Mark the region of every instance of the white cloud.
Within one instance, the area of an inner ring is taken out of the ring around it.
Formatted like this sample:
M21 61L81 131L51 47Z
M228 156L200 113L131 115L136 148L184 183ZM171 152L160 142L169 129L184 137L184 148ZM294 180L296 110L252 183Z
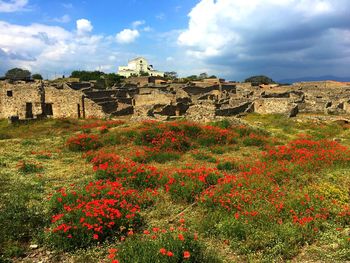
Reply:
M350 48L341 47L340 37L331 36L330 31L335 28L342 29L350 29L348 15L350 11L350 2L346 0L253 0L241 1L219 0L202 0L190 11L188 28L182 31L177 38L177 44L191 57L221 66L226 65L234 71L234 67L241 67L243 71L251 67L257 70L260 63L260 69L265 65L271 67L274 62L277 69L279 62L297 62L316 61L324 58L323 54L337 54L341 52L347 54L349 63ZM323 41L327 41L329 45L319 45ZM253 66L253 62L258 65Z
M167 16L163 13L158 13L160 14L156 15L156 19L160 20L164 20L166 17Z
M63 3L62 6L67 9L72 9L73 8L73 4L71 3Z
M153 30L150 26L147 26L142 29L144 32L149 32Z
M134 29L124 29L116 35L116 40L118 43L125 44L134 42L140 35L138 30Z
M11 1L0 0L0 12L8 13L13 12L21 11L25 8L28 3L28 0L9 0Z
M69 23L71 20L70 16L66 14L61 17L55 18L53 18L52 21L60 23Z
M132 27L135 28L139 27L140 26L145 24L145 21L143 20L138 20L136 21L135 21L132 23Z
M76 21L77 31L78 35L83 35L89 33L93 30L93 27L90 21L86 19L80 19Z
M39 72L46 76L52 77L55 73L68 75L71 70L79 69L90 70L100 69L116 71L117 63L121 63L128 60L132 55L126 52L119 52L113 36L108 36L85 34L81 35L78 31L74 30L70 31L58 26L50 26L42 24L33 24L24 26L0 21L0 73L4 72L12 67L19 67L26 68L34 72Z

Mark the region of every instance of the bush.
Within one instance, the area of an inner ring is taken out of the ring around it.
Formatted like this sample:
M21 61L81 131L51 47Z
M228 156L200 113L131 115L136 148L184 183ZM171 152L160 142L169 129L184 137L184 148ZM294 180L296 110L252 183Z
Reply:
M197 197L201 194L203 190L212 185L216 184L221 176L216 170L204 168L190 169L184 169L175 171L175 173L169 177L168 181L165 185L165 189L170 195L173 200L178 201L182 201L191 203L195 201Z
M25 174L38 173L43 171L44 169L40 164L34 163L30 163L25 161L21 161L18 169L21 173Z
M162 152L156 151L152 150L154 151L146 151L144 155L140 155L133 158L134 161L142 163L149 163L153 161L159 163L165 163L171 161L176 161L180 159L181 158L181 154L174 152L169 152L171 151L166 152Z
M141 198L136 190L126 189L118 182L106 182L99 181L89 183L84 189L72 189L68 191L65 189L60 189L57 193L53 195L50 201L50 208L52 215L50 231L47 236L47 240L49 244L57 249L68 250L89 246L94 243L100 242L110 237L121 235L129 228L136 228L140 226L142 221L140 214L140 202Z
M236 164L232 162L222 162L217 165L217 169L219 170L234 171L236 172L239 171L239 166Z
M243 140L243 145L246 146L256 146L260 147L265 146L267 142L265 137L259 136L252 133L248 136L250 137L245 137Z
M145 230L143 235L132 235L127 238L125 242L120 244L116 249L109 249L109 259L116 260L120 260L120 262L153 262L157 263L176 262L216 263L221 261L216 254L211 251L206 251L205 247L198 239L197 234L192 234L184 227L181 226L176 229L174 228L166 229L154 228L150 230Z
M41 188L41 186L33 183L29 184L30 183L20 182L16 182L13 186L8 184L7 185L10 189L9 194L3 195L0 193L1 200L0 213L0 260L9 258L8 262L12 262L10 258L22 255L25 249L24 243L28 243L33 239L38 237L43 229L48 223L46 218L43 213L43 207L38 204Z
M117 155L100 152L94 156L91 161L94 166L94 170L96 173L96 178L99 179L115 181L116 180L121 180L123 184L128 186L134 188L142 189L149 188L153 189L159 187L162 183L162 177L155 167L136 163L130 160L123 160Z
M216 159L209 155L202 153L198 153L191 155L197 160L209 162L214 163L216 162Z
M82 133L84 134L79 134L73 137L68 139L67 143L68 147L71 151L84 151L93 150L98 148L101 146L101 142L99 140L98 136L90 134L86 134Z
M244 80L244 82L248 82L252 83L253 86L258 86L262 84L275 84L276 82L272 80L272 79L268 77L263 75L258 75L260 76L253 76L248 78Z

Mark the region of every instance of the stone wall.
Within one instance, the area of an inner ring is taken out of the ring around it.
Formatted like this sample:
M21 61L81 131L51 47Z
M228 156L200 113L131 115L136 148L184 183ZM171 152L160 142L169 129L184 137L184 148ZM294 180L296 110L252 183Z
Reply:
M52 104L53 118L90 118L88 117L104 118L108 116L103 112L101 107L91 100L86 97L82 91L76 91L71 89L66 86L62 89L57 89L53 87L45 87L45 104Z
M32 83L28 84L24 83L20 83L16 85L14 85L4 82L0 83L0 118L7 118L13 116L17 116L21 119L32 118L37 118L43 115L42 109L42 105L43 101L41 89L42 87L40 83Z
M259 99L254 102L254 112L261 114L285 114L291 117L296 115L298 111L298 105L293 102L294 101L290 99L276 98L268 98L264 99Z

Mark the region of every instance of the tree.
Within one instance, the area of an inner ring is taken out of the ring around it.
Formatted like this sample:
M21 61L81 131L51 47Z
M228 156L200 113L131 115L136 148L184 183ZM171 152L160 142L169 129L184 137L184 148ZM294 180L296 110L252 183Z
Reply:
M198 76L196 75L191 75L185 78L189 81L193 81L198 80Z
M165 72L164 75L165 78L173 80L178 78L178 76L177 72L173 71L171 72Z
M140 76L149 76L149 73L147 72L141 71L140 74Z
M26 81L31 79L31 73L30 71L18 68L15 68L8 70L5 75L5 78L14 81L20 81L18 80Z
M105 81L106 87L110 88L111 87L115 85L115 84L119 84L125 77L114 73L108 73L110 74L105 74L103 77Z
M33 74L32 77L32 79L37 80L43 80L43 78L41 74Z
M81 82L82 81L86 81L97 80L101 79L101 77L106 73L104 73L100 71L73 71L70 77L73 78L79 78Z
M262 84L275 84L277 83L270 78L266 76L262 75L257 75L259 76L253 76L246 79L245 80L244 82L248 82L252 83L253 86L258 86Z
M212 75L208 78L211 79L217 79L217 76L213 75Z
M199 75L199 79L204 79L208 78L208 74L206 73L202 73Z

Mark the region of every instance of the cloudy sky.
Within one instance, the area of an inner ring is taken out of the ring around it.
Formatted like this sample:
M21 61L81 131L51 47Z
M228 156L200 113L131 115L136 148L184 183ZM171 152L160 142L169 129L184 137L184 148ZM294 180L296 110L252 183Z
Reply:
M40 72L45 78L63 74L68 75L73 70L101 70L107 72L116 72L118 66L123 65L136 56L145 56L158 70L178 72L182 76L205 72L233 80L241 80L251 75L264 74L277 80L296 77L333 75L341 77L350 76L350 0L116 0L86 1L70 0L65 1L51 0L0 0L0 75L10 68L19 67L30 69L33 73Z

